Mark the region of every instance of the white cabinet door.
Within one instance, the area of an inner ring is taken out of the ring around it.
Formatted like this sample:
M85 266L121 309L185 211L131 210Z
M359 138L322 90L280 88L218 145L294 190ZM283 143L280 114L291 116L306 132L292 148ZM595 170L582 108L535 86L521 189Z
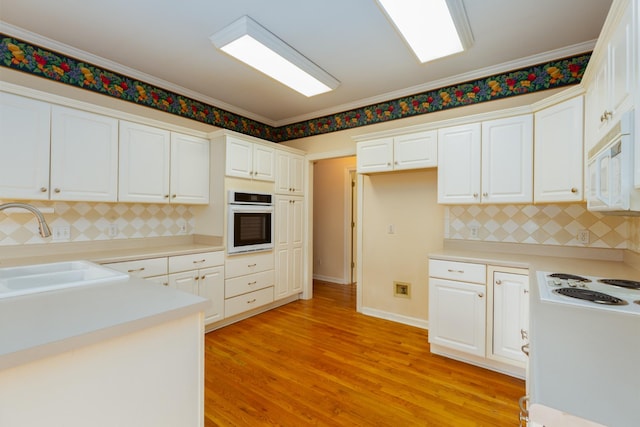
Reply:
M276 230L275 251L276 275L275 298L280 299L301 292L303 277L303 230L304 226L303 215L303 199L298 197L277 196L276 201L276 210L275 214L277 219Z
M118 174L118 121L113 118L54 105L52 109L51 138L51 199L73 201L96 201L115 202L117 198Z
M171 203L198 204L209 204L209 156L210 144L208 140L178 133L171 132L171 146L170 199Z
M178 290L196 295L198 295L198 284L199 272L196 270L177 273L169 274L169 286Z
M637 76L634 63L634 56L639 48L635 43L640 43L634 36L634 29L638 26L633 15L634 1L628 1L624 12L619 15L619 20L611 23L612 28L604 28L601 40L604 52L599 62L590 63L588 67L596 69L594 78L587 86L585 125L586 133L586 148L587 152L596 145L619 120L622 113L632 108L634 102L633 95L637 89Z
M394 138L394 150L393 154L394 158L393 165L394 170L413 169L431 167L437 166L437 131L429 131L399 136Z
M393 153L394 147L393 142L393 138L384 138L363 142L357 143L357 169L358 173L368 173L389 171L393 170Z
M583 97L580 96L542 110L535 113L534 176L534 202L578 202L584 200L583 181Z
M11 94L0 92L0 129L2 129L2 138L0 138L0 199L14 199L47 200L49 196L50 125L50 104Z
M253 143L229 136L226 136L226 175L231 176L248 179L253 178Z
M482 203L531 203L533 199L533 121L532 114L510 118L487 121L482 123L482 186Z
M505 359L506 362L513 361L525 363L527 358L520 348L527 342L525 338L529 328L529 284L528 275L495 271L493 275L493 345L490 353L496 358Z
M124 121L120 121L119 137L119 181L118 200L126 202L169 203L169 196L170 153L171 140L169 131L149 126Z
M275 149L258 144L254 144L253 151L253 179L272 182L275 181Z
M471 204L480 202L481 133L481 127L480 123L445 128L438 131L438 203L449 204Z
M204 314L205 318L205 324L212 323L224 319L224 301L225 297L224 292L225 288L224 277L224 266L218 266L199 270L198 291L199 296L209 299L211 303L205 310Z
M276 172L275 183L276 193L294 195L302 195L304 192L304 179L303 175L304 167L304 157L299 155L279 150L276 150Z
M234 177L267 181L275 181L275 149L259 144L254 143L230 136L226 136L226 175Z
M485 356L485 317L486 313L485 296L485 286L474 284L434 278L429 278L429 343L435 344L483 357Z

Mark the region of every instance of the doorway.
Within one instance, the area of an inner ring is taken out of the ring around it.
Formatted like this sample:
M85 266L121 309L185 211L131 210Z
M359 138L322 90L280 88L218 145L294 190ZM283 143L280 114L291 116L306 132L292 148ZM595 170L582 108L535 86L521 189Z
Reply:
M355 271L357 255L355 242L356 220L357 216L356 207L357 194L356 161L355 156L318 160L313 163L313 270L312 279L345 285L354 283L356 275Z

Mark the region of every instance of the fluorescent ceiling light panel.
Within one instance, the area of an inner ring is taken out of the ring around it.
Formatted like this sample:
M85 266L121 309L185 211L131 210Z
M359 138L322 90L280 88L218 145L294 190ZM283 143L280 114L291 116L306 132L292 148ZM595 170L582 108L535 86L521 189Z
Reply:
M472 38L470 28L461 0L377 0L383 10L418 58L423 63L460 52L471 46Z
M247 16L244 16L232 24L214 34L210 38L211 42L219 49L263 73L308 97L333 90L340 85L338 81L276 36Z

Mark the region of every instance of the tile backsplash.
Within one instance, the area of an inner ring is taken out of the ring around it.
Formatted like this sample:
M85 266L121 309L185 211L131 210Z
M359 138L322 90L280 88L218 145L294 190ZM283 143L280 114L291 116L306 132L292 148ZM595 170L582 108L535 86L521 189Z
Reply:
M194 208L186 205L172 205L78 202L27 202L35 206L53 212L43 214L53 232L56 227L70 227L70 241L74 242L184 235L192 233L195 226ZM6 214L6 210L0 213L0 246L31 244L46 244L55 243L52 238L44 239L39 236L37 222L34 216L28 212L17 211Z
M548 204L544 205L467 205L447 206L445 210L445 237L451 239L472 240L570 246L604 248L627 249L640 253L640 218L616 216L607 216L587 211L585 204ZM589 242L585 244L578 240L578 233L583 230L589 231ZM477 237L472 236L472 229L477 227Z

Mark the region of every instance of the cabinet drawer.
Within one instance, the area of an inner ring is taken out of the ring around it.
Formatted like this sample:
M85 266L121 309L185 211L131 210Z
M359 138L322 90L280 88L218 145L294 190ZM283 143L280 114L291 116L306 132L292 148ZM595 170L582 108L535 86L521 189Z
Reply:
M169 272L172 273L197 269L207 267L224 265L224 251L216 251L214 252L206 252L193 254L173 256L169 257Z
M262 272L228 279L225 280L225 298L228 298L265 288L274 285L274 269Z
M167 257L162 257L160 258L153 258L149 259L128 261L122 262L108 263L104 265L115 270L126 273L133 277L145 278L155 276L165 275L168 273L167 266Z
M225 278L237 277L240 276L273 269L274 267L274 255L273 251L271 251L258 254L235 256L228 258L225 264Z
M486 283L486 265L482 264L431 259L429 261L429 276L432 277L475 283L484 284Z
M262 289L246 294L238 296L225 300L225 317L227 318L256 308L273 302L273 287L267 287L269 288Z

